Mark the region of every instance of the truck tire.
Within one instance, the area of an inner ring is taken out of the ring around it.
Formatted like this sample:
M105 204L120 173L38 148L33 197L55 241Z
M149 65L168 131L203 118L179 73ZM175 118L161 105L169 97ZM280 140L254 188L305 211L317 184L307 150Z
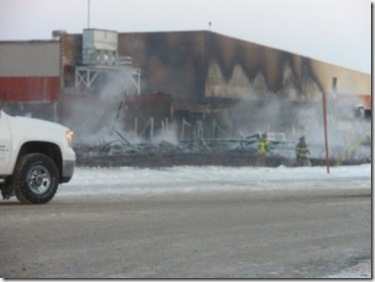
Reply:
M24 156L20 159L16 167L14 177L14 189L17 199L24 204L44 204L50 201L54 196L57 190L59 183L59 172L54 162L46 155L38 153L33 153Z

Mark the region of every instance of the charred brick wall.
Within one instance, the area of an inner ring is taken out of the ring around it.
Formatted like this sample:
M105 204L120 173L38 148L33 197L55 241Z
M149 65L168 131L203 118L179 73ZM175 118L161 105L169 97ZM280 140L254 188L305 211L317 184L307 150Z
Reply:
M206 31L197 31L193 32L164 32L142 33L119 33L119 54L132 56L136 66L142 69L142 89L146 92L152 92L161 91L170 93L176 102L202 103L208 98L216 98L239 99L277 97L295 100L315 100L320 98L323 92L329 93L333 91L333 80L336 80L336 91L340 92L361 93L370 93L370 75L315 60L291 53Z
M330 64L288 52L233 38L212 32L204 31L118 33L118 55L132 57L134 67L141 69L141 93L148 94L160 92L167 93L171 96L176 116L193 121L189 117L191 113L202 119L207 119L207 124L211 124L210 116L226 130L236 132L239 126L242 132L249 132L277 128L292 128L304 110L306 101L316 102L320 101L323 93L329 94L334 93L352 95L357 97L361 95L371 96L371 75ZM82 60L82 35L64 35L62 42L64 88L74 87L74 66ZM316 119L321 118L321 113L315 113L311 116ZM321 104L316 107L320 112Z
M123 33L119 34L119 53L122 55L128 55L132 57L135 66L140 68L142 72L142 86L143 92L156 92L160 91L170 93L175 101L180 101L197 102L204 94L204 86L207 73L204 49L204 33L200 32L156 32L152 33Z

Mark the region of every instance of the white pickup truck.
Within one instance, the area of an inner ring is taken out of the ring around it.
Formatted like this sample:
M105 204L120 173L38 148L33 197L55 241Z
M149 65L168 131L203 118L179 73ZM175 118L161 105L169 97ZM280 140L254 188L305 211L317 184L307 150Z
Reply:
M54 196L60 183L69 182L73 175L75 164L75 153L72 148L72 140L73 132L67 128L56 123L31 118L10 116L0 109L0 189L4 200L16 196L21 203L28 204L43 204L49 202Z

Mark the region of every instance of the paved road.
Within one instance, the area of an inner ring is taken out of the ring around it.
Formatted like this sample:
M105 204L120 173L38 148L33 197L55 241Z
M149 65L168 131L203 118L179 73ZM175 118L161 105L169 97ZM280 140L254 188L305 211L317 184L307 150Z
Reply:
M57 197L45 206L26 206L13 202L0 201L0 277L11 278L229 278L312 278L323 277L354 265L362 260L368 260L371 256L371 198L369 189L363 190L353 190L307 191L261 191L205 192L195 192L170 194L122 195L115 198L106 195L94 196Z

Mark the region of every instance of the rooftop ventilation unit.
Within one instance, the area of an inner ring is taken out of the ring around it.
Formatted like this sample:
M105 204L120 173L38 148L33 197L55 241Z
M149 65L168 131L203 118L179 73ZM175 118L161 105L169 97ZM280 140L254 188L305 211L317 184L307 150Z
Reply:
M83 36L82 57L82 61L83 65L103 65L112 66L116 65L118 56L118 35L116 31L112 31L95 29L84 29Z
M140 81L141 73L140 69L133 67L132 57L120 57L118 53L118 34L116 31L112 31L95 29L84 29L82 47L82 63L77 65L75 71L75 87L88 89L92 87L97 78L102 75L108 76L109 74L117 76L123 80L124 84L128 83L126 76L130 77L136 89L137 94L140 94Z

